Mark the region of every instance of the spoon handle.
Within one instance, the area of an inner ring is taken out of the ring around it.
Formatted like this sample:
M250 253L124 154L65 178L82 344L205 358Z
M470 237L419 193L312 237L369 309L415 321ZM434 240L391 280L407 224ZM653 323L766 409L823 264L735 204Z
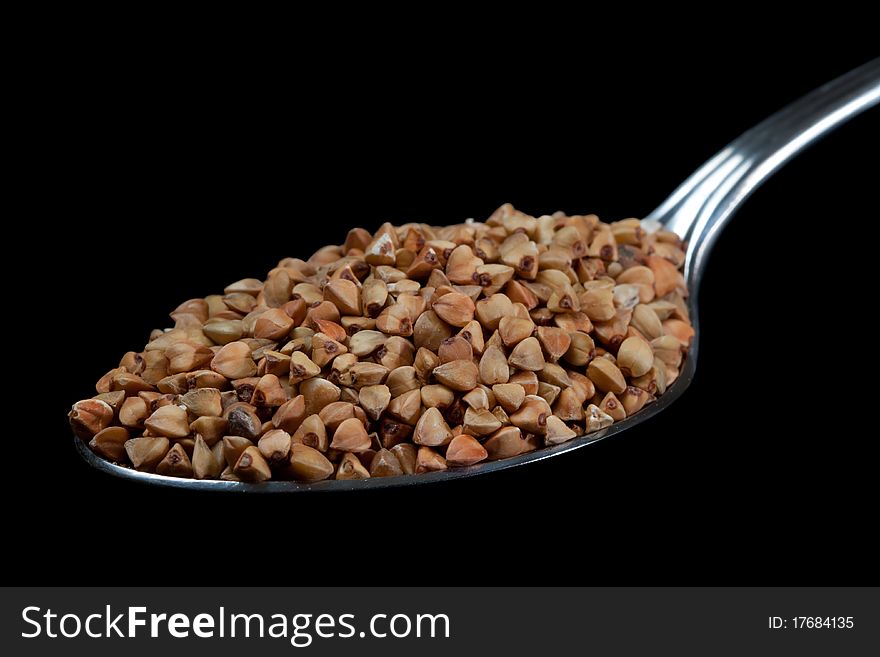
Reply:
M816 89L768 118L738 137L703 165L673 192L671 196L648 216L649 224L660 225L677 233L689 242L684 271L689 287L695 289L710 250L722 228L751 193L797 153L835 128L880 102L880 58L876 58Z

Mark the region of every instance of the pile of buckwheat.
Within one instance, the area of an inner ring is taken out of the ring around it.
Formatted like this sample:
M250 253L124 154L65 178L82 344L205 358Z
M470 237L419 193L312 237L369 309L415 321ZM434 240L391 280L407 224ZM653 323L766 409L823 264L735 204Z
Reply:
M639 411L674 383L694 333L688 315L682 267L685 255L680 238L667 231L646 232L637 218L605 224L594 215L531 217L506 204L486 220L438 228L422 224L384 225L374 234L354 227L342 246L325 246L305 261L286 257L264 280L244 279L227 286L225 293L186 301L171 313L175 328L154 331L142 352L130 352L96 384L97 396L75 403L68 417L75 432L98 455L117 464L167 476L240 481L354 479L430 472L510 457L598 431Z

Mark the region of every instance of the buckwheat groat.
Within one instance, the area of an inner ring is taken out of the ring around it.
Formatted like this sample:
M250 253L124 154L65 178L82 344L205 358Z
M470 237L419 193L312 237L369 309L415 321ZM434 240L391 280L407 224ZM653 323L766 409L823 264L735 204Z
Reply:
M186 301L171 312L173 327L154 331L143 351L127 353L96 385L97 396L75 403L69 415L73 431L99 456L127 467L168 476L252 482L286 479L306 482L414 475L473 465L563 443L625 420L664 393L678 376L694 333L689 320L683 274L684 244L670 231L647 232L636 218L605 224L594 215L528 215L506 204L484 221L441 227L383 224L374 234L358 227L350 230L343 244L322 247L307 260L286 257L262 280L248 277L228 285L222 293Z

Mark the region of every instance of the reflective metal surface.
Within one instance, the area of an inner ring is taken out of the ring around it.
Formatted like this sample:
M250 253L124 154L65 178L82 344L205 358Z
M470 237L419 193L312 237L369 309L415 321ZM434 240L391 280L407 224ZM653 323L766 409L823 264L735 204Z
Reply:
M711 249L723 226L754 190L797 153L827 133L880 101L880 59L875 59L808 94L741 135L689 177L669 198L647 217L648 225L668 227L689 241L684 273L690 291L689 310L696 335L679 377L663 396L631 417L606 429L551 447L507 459L426 474L348 481L330 480L308 484L285 481L273 481L257 484L211 480L183 479L141 472L109 463L91 452L83 441L74 438L78 451L89 464L105 473L149 484L188 489L269 493L287 492L361 490L446 481L509 468L560 455L595 443L647 420L674 402L692 382L696 365L699 343L697 296L700 277Z

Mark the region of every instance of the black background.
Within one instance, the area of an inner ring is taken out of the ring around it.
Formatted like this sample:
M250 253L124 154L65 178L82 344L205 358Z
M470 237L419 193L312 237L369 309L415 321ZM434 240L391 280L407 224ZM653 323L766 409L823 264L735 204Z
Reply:
M68 83L44 129L49 136L39 174L47 183L31 202L61 221L42 247L55 283L37 323L43 345L61 360L60 377L49 361L29 355L29 419L20 416L5 440L40 441L40 449L16 451L7 506L12 567L4 576L19 583L245 584L676 583L861 583L869 563L877 497L873 434L854 425L876 396L872 373L859 367L871 349L857 344L872 330L858 269L876 259L877 109L854 121L791 163L749 201L719 240L701 288L701 354L696 380L665 414L619 436L557 459L470 480L398 490L280 496L207 495L147 488L93 473L75 454L65 413L126 350L142 348L150 329L170 325L166 314L182 300L217 292L234 279L262 275L284 256L307 256L319 246L342 241L348 228L418 220L437 224L484 217L506 200L535 215L560 209L612 219L645 215L696 167L739 133L812 88L870 58L871 53L811 47L782 55L672 56L652 48L630 63L622 55L570 42L524 48L499 47L461 62L443 54L426 59L403 52L348 58L344 65L319 67L320 55L283 66L217 64L204 59L169 67L74 69L59 61L58 77Z

